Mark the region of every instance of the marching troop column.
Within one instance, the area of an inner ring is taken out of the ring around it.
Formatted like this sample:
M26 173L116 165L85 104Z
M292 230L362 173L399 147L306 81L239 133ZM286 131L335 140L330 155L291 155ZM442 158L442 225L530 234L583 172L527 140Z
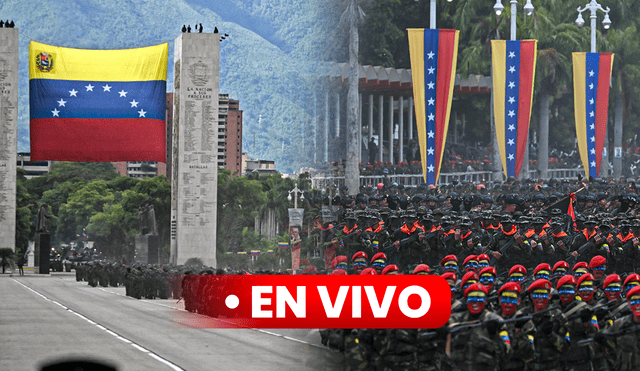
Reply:
M8 247L15 251L16 205L16 178L17 136L18 72L18 50L19 32L17 28L1 28L0 33L0 248Z
M205 265L216 267L217 172L218 152L217 140L218 134L218 112L220 37L218 33L183 33L175 39L174 72L174 114L172 156L173 161L171 215L172 226L171 249L171 263L184 264L189 258L200 258Z

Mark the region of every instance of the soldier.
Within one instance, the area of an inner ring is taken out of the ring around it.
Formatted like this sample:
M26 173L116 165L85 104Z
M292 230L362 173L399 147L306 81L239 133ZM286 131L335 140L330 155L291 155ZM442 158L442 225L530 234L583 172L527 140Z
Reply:
M458 260L456 256L454 255L447 255L441 260L440 264L444 273L449 272L456 274L458 273Z
M485 253L489 255L494 259L497 259L496 268L499 275L500 275L507 271L512 265L522 261L525 261L528 254L522 237L515 226L513 220L510 216L506 216L501 219L502 229L496 233L490 246L486 247ZM500 251L506 244L510 244L504 256Z
M551 279L552 283L557 284L558 280L562 277L568 274L570 268L567 262L566 262L562 260L555 263L552 269L552 274Z
M575 237L571 248L571 255L579 261L587 262L594 256L599 254L601 255L608 254L605 248L601 247L604 240L599 232L596 228L597 220L594 216L589 216L584 223L585 228ZM586 250L581 254L577 251L584 246L588 246Z
M381 274L383 269L386 267L387 263L387 257L385 253L381 252L374 255L371 260L371 267L378 273L376 274Z
M366 253L362 251L358 251L353 256L351 260L353 269L353 274L355 274L359 275L367 266L368 257Z
M535 328L531 321L522 320L520 321L511 321L506 326L506 330L511 341L511 352L507 360L500 365L500 370L524 370L527 364L533 360L534 352L533 335ZM521 311L516 312L520 303L520 298L521 286L514 282L508 282L502 286L498 292L498 297L500 308L499 313L504 320L510 320L525 314Z
M640 332L640 296L640 285L630 290L626 296L628 304L631 309L632 315L623 317L615 321L612 326L605 331L602 335L596 336L596 340L601 343L606 344L616 350L617 354L615 366L615 370L636 370L640 369Z

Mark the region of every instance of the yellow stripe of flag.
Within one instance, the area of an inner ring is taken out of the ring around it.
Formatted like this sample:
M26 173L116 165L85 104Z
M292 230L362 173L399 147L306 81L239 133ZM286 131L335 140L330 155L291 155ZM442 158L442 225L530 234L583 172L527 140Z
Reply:
M506 175L506 169L505 128L505 94L506 72L506 40L491 40L492 52L493 76L493 95L494 114L497 140L503 168Z
M580 154L587 179L590 175L589 170L588 149L586 123L586 52L580 52L578 53L573 53L572 56L574 75L574 109L576 124L576 132ZM595 174L592 174L595 178Z
M30 52L29 75L31 79L45 79L91 81L147 81L166 80L167 70L168 43L143 48L112 50L100 50L78 49L53 46L35 42L30 42ZM40 53L48 53L51 57L53 64L51 71L47 72L40 71L34 62Z
M424 83L416 83L424 81L424 29L408 29L409 46L411 58L411 64L414 98L415 113L420 150L424 181L426 182L426 168L427 164L426 157L427 152L426 133L426 118L425 95L425 88Z

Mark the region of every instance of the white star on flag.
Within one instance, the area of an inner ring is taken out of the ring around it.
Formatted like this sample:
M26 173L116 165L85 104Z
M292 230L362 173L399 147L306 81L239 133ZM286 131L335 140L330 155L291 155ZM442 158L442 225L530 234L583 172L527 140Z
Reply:
M515 88L515 84L512 80L510 83L509 81L508 87L511 88Z
M592 70L590 71L589 72L589 76L592 77L594 76L594 71Z
M70 92L69 90L70 96L74 96L77 97L77 91L74 90L76 89L72 89Z
M594 111L591 111L590 113L590 117L594 117L595 113L594 115Z
M589 102L592 106L594 104L594 100L592 97L589 101Z
M428 100L428 104L430 105L434 105L435 101L433 98L431 98Z
M513 97L509 97L508 102L511 104L515 102L515 98Z
M58 109L56 108L55 107L53 111L51 111L53 115L53 117L59 117L59 115L58 115L60 111L56 110Z
M509 54L509 58L515 58L515 52L510 52Z
M434 148L429 148L427 149L428 155L434 155Z
M590 164L591 167L596 167L596 162L594 161L593 160Z
M509 72L511 73L514 73L516 70L514 66L512 66L509 68Z
M121 98L122 97L126 97L126 94L129 92L126 92L123 90L119 92Z
M103 91L108 91L110 92L111 85L110 87L107 83L107 85L103 86Z
M515 115L515 111L513 110L509 110L508 115L510 117L516 116Z
M593 137L590 137L590 141L593 142L595 142L595 136L591 136Z
M511 131L515 130L515 127L512 123L510 126L509 124L508 130Z
M513 139L509 139L508 141L508 145L514 145L514 140Z
M435 68L432 67L428 69L429 74L434 74Z
M429 131L428 134L428 138L434 138L434 134L436 134L432 131Z
M435 115L431 113L430 115L429 113L428 120L430 121L434 121L435 116L433 116Z
M141 115L138 117L147 117L145 116L146 112L145 111L141 109L141 110L137 112Z
M591 124L590 126L590 130L595 130L595 124Z
M506 157L508 157L508 160L514 160L514 155L512 154L510 154Z
M138 106L136 105L140 102L135 101L135 98L131 103L130 101L131 107L131 108L136 107Z
M429 90L430 89L434 89L434 85L436 85L432 82L431 82L427 84Z
M427 167L428 171L429 172L434 172L434 166L432 165L430 165Z
M427 55L428 55L428 59L433 59L433 58L435 54L435 53L432 52L434 51L430 51Z
M595 156L595 148L593 148L590 150L590 154L594 154Z
M589 86L590 89L592 90L594 88L594 84L592 82Z
M93 91L94 85L93 87L90 83L89 85L85 86L87 92L88 91Z
M59 107L61 106L65 106L66 108L65 103L66 105L66 101L64 101L61 97L60 101L57 101L58 105L59 103Z

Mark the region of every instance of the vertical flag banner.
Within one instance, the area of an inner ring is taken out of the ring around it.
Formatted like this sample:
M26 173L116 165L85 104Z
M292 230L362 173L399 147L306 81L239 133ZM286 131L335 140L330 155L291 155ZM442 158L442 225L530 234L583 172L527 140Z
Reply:
M426 183L430 185L437 185L445 145L450 115L457 62L459 31L443 29L408 29L408 33L416 119L421 155L423 174Z
M610 83L614 53L595 53L577 52L572 54L574 77L574 106L576 131L581 159L585 170L586 177L593 176L594 178L598 177L602 158L606 129L608 112Z
M166 162L166 84L168 44L134 49L112 50L87 50L52 46L31 41L29 50L30 124L31 158L36 161L46 160L69 161L151 161Z
M497 140L503 167L506 176L518 177L525 157L531 112L537 50L537 40L517 40L513 41L501 40L492 40L492 58L494 103L494 111Z

